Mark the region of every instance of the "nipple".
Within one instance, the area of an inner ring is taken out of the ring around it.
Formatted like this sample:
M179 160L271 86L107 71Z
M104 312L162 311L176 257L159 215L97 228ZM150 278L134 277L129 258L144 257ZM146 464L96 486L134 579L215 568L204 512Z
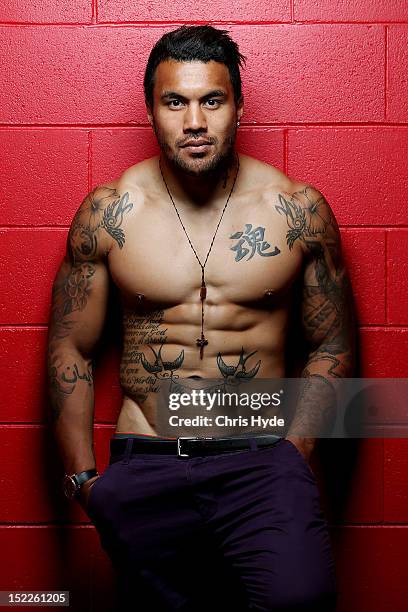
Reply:
M266 291L265 289L264 295L267 297L272 297L275 293L275 291L271 289L267 289Z

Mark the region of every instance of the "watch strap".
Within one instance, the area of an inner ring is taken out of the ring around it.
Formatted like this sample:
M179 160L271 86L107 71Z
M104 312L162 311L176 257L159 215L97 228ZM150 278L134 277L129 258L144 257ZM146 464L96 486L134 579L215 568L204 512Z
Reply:
M80 472L81 473L71 475L71 477L75 482L77 484L78 488L82 486L86 481L95 476L98 475L96 468L95 468L88 470Z

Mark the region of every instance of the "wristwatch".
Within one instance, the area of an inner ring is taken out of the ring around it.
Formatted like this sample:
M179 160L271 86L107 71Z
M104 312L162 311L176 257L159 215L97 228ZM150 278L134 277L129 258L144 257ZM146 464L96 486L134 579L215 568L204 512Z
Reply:
M99 474L95 467L89 470L83 471L77 474L73 474L71 475L65 474L63 480L63 488L65 496L69 499L73 499L77 494L83 484L93 477Z

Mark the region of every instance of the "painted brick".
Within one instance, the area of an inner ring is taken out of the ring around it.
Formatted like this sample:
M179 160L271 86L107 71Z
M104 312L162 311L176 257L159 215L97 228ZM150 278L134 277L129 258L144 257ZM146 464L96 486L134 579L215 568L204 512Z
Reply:
M357 320L359 324L385 324L385 234L384 230L358 229L342 229L341 231L342 248L345 262L351 278L356 309ZM376 287L376 293L373 292L373 287Z
M152 129L150 128L97 129L92 131L92 187L105 182L109 182L114 178L118 177L127 168L159 153L159 148Z
M0 248L2 253L7 254L0 262L0 292L2 299L0 314L0 323L4 324L27 323L35 324L48 322L51 300L51 288L57 270L64 255L67 230L41 229L1 229L0 234Z
M318 479L322 507L329 524L354 523L380 523L383 518L383 439L331 439L320 440L317 446L313 467Z
M92 19L92 2L89 0L66 0L57 3L52 0L37 0L26 3L20 3L13 0L3 0L0 6L0 22L15 23L48 23L52 22L65 23L71 23L80 22L89 23Z
M137 0L99 0L98 15L98 22L148 21L187 21L191 24L196 21L208 21L209 11L217 21L227 20L240 21L278 21L287 22L291 20L289 0L275 0L271 3L265 1L257 2L250 2L246 0L238 0L233 5L219 0L212 2L210 6L206 2L189 5L185 5L167 0L153 0L145 5ZM226 26L215 26L219 28Z
M0 55L5 53L10 58L6 65L0 67L0 84L3 92L2 109L0 113L0 122L14 124L23 123L68 123L131 122L135 120L135 115L145 123L145 114L142 93L142 70L151 46L164 30L145 28L76 27L64 28L50 25L46 29L37 27L12 28L0 27Z
M237 149L243 153L255 157L263 162L268 163L276 167L282 171L284 170L284 153L283 130L277 130L265 128L245 128L239 128L237 135Z
M154 133L150 127L136 129L132 128L124 129L100 129L92 131L92 186L109 181L114 177L118 176L127 168L159 153L159 148ZM237 149L245 154L254 156L261 160L283 169L284 162L283 157L283 130L263 128L244 128L239 129L237 133Z
M347 21L362 21L366 22L375 21L408 21L408 10L405 2L401 2L401 0L375 0L375 2L368 0L336 0L336 3L331 0L294 0L294 19L304 21L328 21L332 22Z
M388 69L387 102L387 120L398 122L406 122L408 118L408 79L406 67L408 63L408 25L401 25L399 26L390 26L388 37Z
M384 440L384 501L384 521L392 523L408 523L408 484L406 475L408 470L408 440L395 438Z
M371 526L369 527L340 527L332 531L338 580L339 597L336 612L359 612L363 610L375 612L384 612L389 609L398 612L404 612L406 608L406 602L408 598L408 588L406 558L406 548L408 544L408 527L397 527Z
M404 325L408 324L408 255L407 251L408 237L408 230L406 229L387 231L387 300L388 322L397 325Z
M83 130L49 129L6 129L0 131L2 146L0 150L0 163L3 175L0 188L0 204L2 208L2 225L14 224L53 225L69 224L77 208L88 191L88 150L87 132Z
M174 28L107 27L89 28L62 28L50 26L46 29L29 26L25 28L0 28L0 53L7 53L10 60L0 71L0 84L3 94L0 122L14 124L23 123L120 123L127 122L146 123L142 84L145 66L152 46L163 33ZM384 103L384 36L381 26L327 26L255 25L250 26L232 26L230 32L249 59L243 75L247 108L244 115L245 122L296 121L357 121L382 119Z
M408 329L393 329L382 328L378 329L364 329L360 331L361 355L360 354L361 366L361 377L368 377L389 378L400 377L408 377L408 364L407 360L408 350Z
M290 175L311 183L321 190L334 206L339 224L368 225L394 225L408 222L406 207L401 206L401 196L408 188L408 179L406 169L406 160L408 156L408 142L406 129L381 127L331 128L288 130L288 171Z
M114 582L114 578L109 559L101 550L97 531L92 527L81 527L38 526L34 527L20 526L9 527L0 526L0 545L2 550L7 552L7 562L2 564L2 570L0 580L1 590L70 590L70 609L76 612L89 612L96 609L105 612L112 610ZM25 610L25 607L16 607L15 610ZM99 594L96 594L96 585L99 581L98 590ZM92 593L89 584L93 584ZM96 603L101 604L94 608Z
M35 528L24 526L16 526L10 527L2 525L0 529L1 550L7 551L7 562L2 563L2 571L0 575L1 590L12 590L52 588L59 584L59 574L62 570L63 560L59 555L59 540L62 534L62 529L48 526L43 526ZM43 562L40 562L40 551ZM20 553L24 550L25 554Z
M248 54L248 61L243 76L246 109L243 118L245 122L292 122L359 121L382 120L384 113L384 35L381 26L321 25L280 25L271 27L259 26L248 28L233 26L231 29L244 54Z
M2 469L0 477L1 488L8 493L0 497L0 523L43 523L53 521L89 521L88 517L77 502L73 503L64 497L62 489L62 479L64 471L59 449L50 432L44 426L2 425L0 429L1 448L0 453ZM94 446L98 471L102 472L109 463L109 440L115 429L110 426L97 426L94 431Z
M45 357L47 332L46 328L29 329L25 328L0 328L0 370L2 374L2 422L24 422L39 423L44 421L46 409L45 397L46 393L46 380Z
M0 521L12 523L51 521L54 517L51 501L52 487L49 491L50 483L53 488L57 485L60 502L59 508L61 512L63 499L61 493L61 467L58 474L56 468L57 460L49 461L52 446L43 427L35 426L8 426L2 425L0 429L2 470L1 477L1 485L3 490L7 490L7 495L1 496L0 505ZM24 480L20 477L25 474ZM47 472L47 478L43 477Z

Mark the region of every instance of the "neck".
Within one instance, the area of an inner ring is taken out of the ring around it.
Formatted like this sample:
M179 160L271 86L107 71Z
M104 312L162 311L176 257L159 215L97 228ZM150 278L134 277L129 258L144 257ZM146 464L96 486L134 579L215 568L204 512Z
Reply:
M163 175L169 189L172 195L179 203L181 202L187 207L197 209L208 208L216 204L219 199L223 200L228 194L234 180L237 169L237 153L233 150L230 156L213 171L197 175L190 174L182 170L163 155L160 156L160 163Z

